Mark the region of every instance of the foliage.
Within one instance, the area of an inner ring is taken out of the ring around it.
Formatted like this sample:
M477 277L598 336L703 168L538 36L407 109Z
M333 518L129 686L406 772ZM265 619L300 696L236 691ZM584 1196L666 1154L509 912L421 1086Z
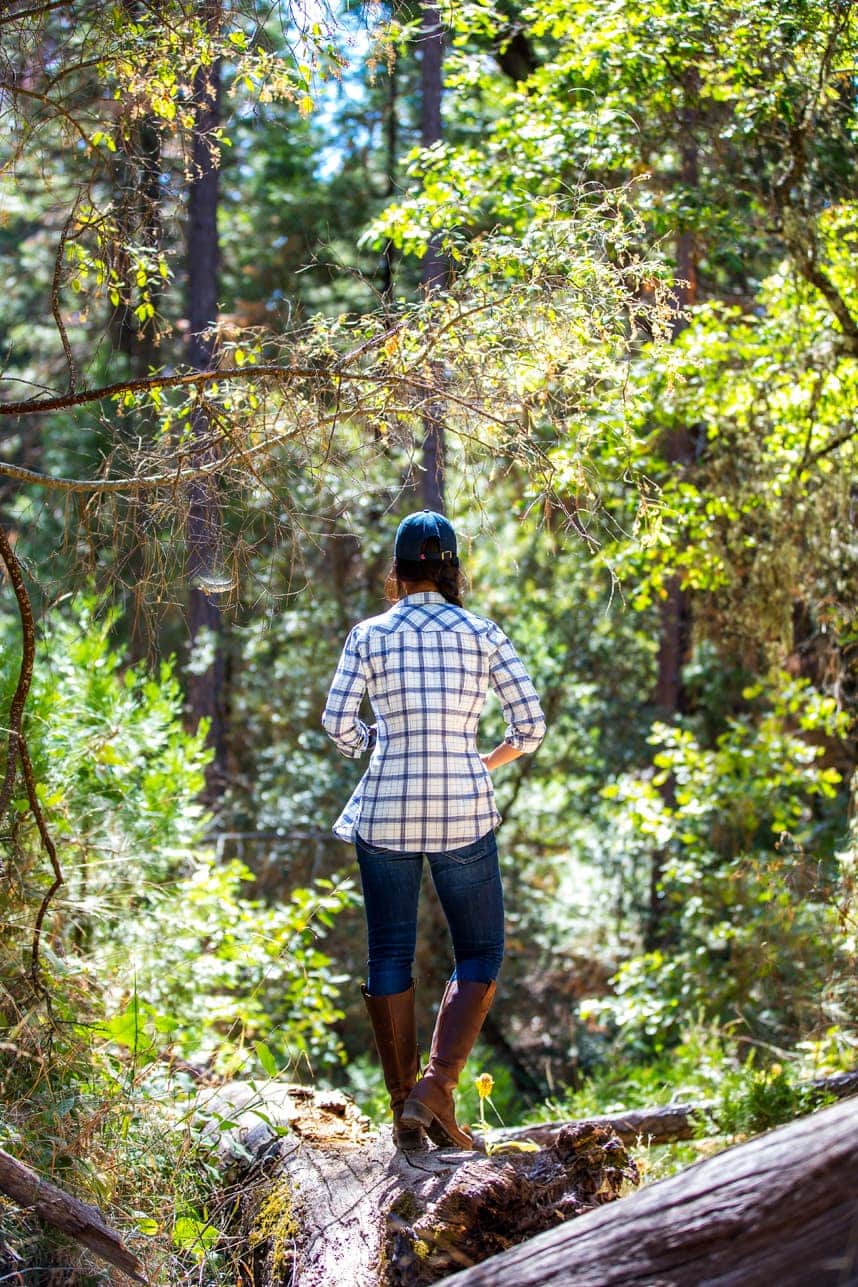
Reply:
M796 1083L789 1069L774 1063L770 1068L758 1070L748 1065L739 1077L725 1080L721 1087L721 1101L716 1112L717 1123L724 1133L732 1136L759 1133L794 1119L834 1101L832 1096L827 1096L824 1090Z
M2 1094L10 1144L136 1227L164 1281L235 1280L211 1156L190 1119L194 1077L303 1071L349 1083L381 1121L388 1115L355 986L364 949L341 847L323 837L360 768L333 755L317 718L342 639L353 620L377 611L395 521L420 498L424 417L442 412L447 506L461 536L470 608L498 619L514 640L544 697L550 732L540 753L498 774L509 947L497 1013L511 1065L486 1045L471 1059L462 1112L477 1117L473 1076L490 1069L501 1116L566 1115L695 1095L720 1101L724 1130L753 1130L805 1108L803 1079L855 1062L856 847L846 791L855 768L855 373L858 321L855 287L856 7L826 0L772 0L726 10L695 0L530 0L519 7L467 0L448 12L443 141L419 149L421 50L415 9L357 17L237 5L13 5L1 14L5 126L0 167L4 424L0 509L35 599L42 635L26 728L43 805L66 876L42 941L50 1015L27 977L32 922L48 880L19 787L4 837ZM181 385L187 354L186 211L201 157L215 158L221 177L219 311L211 320L215 370ZM185 728L183 680L202 675L219 647L225 657L228 779L213 818L200 805L206 730ZM196 485L210 489L220 548L207 585L222 622L186 654L187 524ZM448 287L424 296L417 285L429 241L449 257ZM7 709L17 670L17 630L3 618L0 696ZM219 69L221 122L202 131L200 88ZM440 971L435 924L417 972ZM103 596L73 611L66 596L94 584ZM488 706L485 743L503 736L500 711ZM228 860L233 832L248 835L247 852ZM672 641L674 697L661 700ZM691 1143L648 1174L696 1155Z
M678 363L672 379L652 381L641 405L639 469L660 484L649 542L616 542L604 554L621 580L633 585L632 606L642 609L659 600L673 575L696 597L695 620L699 637L715 639L721 652L762 664L792 651L796 610L801 605L832 645L851 645L855 582L852 501L849 485L856 447L848 412L855 398L855 359L845 355L825 303L783 263L761 285L750 308L714 300L698 308L675 345ZM855 209L847 203L819 218L832 280L853 300L847 260ZM685 425L693 425L699 463L694 471L679 472L664 459L663 443Z
M342 1016L336 1004L338 979L318 944L319 937L354 897L350 883L321 879L310 889L294 889L286 905L272 907L241 892L254 879L250 869L236 860L217 865L206 855L187 864L181 877L164 886L153 887L133 922L99 942L93 954L100 973L111 979L111 1004L122 1008L99 1028L106 1038L133 1051L136 1061L168 1053L227 1074L245 1070L255 1055L268 1075L275 1075L279 1067L305 1063L311 1073L321 1073L342 1055L334 1025Z
M620 836L629 838L641 854L655 846L663 855L659 892L665 924L663 945L623 963L615 981L615 996L593 1004L589 1012L612 1017L625 1044L660 1049L677 1038L689 1013L778 1041L824 1018L826 992L838 972L842 942L836 899L837 867L824 803L837 800L840 773L824 764L825 744L809 737L834 736L844 723L835 703L814 693L806 683L776 681L745 690L747 712L730 718L710 751L687 729L656 725L653 732L655 775L625 777L602 792L614 805ZM670 781L669 798L659 789Z
M590 1117L636 1109L646 1109L680 1103L707 1103L709 1122L701 1124L697 1140L655 1146L642 1139L633 1153L646 1184L659 1180L745 1136L767 1130L824 1106L832 1099L811 1081L853 1067L854 1053L840 1031L832 1029L818 1043L806 1043L793 1057L776 1059L764 1047L737 1047L731 1034L690 1021L680 1041L667 1054L655 1055L645 1061L623 1052L596 1070L576 1091L550 1099L525 1116L523 1124Z
M112 617L88 601L75 612L55 613L40 643L48 658L38 668L27 716L28 741L67 883L49 913L50 941L42 950L51 1009L33 991L27 965L33 914L45 882L33 829L19 794L13 801L2 907L3 1039L0 1090L4 1104L4 1142L38 1169L136 1224L141 1236L155 1238L155 1255L179 1257L164 1281L178 1281L183 1256L190 1266L219 1236L206 1215L215 1170L192 1110L195 1082L170 1065L275 1076L282 1067L320 1069L339 1062L337 979L317 940L354 896L348 882L319 881L274 907L245 892L253 876L240 862L216 866L201 844L208 820L198 800L204 762L203 729L189 735L181 726L181 692L169 661L152 677L143 666L129 666L111 640ZM2 688L8 693L18 669L12 623L3 620ZM9 1216L16 1240L37 1245L15 1216ZM50 1244L32 1256L60 1256Z

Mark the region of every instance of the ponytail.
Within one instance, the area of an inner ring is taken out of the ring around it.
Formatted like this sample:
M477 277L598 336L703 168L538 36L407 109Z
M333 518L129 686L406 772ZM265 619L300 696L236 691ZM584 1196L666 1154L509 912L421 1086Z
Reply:
M458 567L448 563L441 563L433 572L431 579L435 580L439 591L447 601L459 607L463 607L462 597L463 579Z

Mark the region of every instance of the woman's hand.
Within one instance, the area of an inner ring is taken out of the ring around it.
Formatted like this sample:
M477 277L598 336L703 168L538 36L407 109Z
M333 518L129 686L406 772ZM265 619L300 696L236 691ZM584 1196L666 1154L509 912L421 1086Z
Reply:
M500 767L519 758L523 753L505 741L488 754L480 756L486 770L491 773L495 768Z

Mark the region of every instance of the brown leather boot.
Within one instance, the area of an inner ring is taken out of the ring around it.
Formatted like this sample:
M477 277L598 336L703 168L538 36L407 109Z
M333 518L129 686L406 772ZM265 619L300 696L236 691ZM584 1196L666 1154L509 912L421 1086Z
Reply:
M451 1144L463 1149L474 1149L474 1142L469 1132L456 1124L453 1096L460 1075L492 1003L496 989L493 983L454 980L447 984L435 1025L428 1067L405 1102L402 1112L402 1126L423 1126L434 1143L446 1148Z
M375 1040L393 1113L393 1141L404 1151L413 1151L427 1147L424 1133L419 1123L401 1124L400 1120L403 1106L417 1079L419 1068L415 1014L415 988L413 982L409 988L397 994L372 997L364 986L362 991L373 1030Z

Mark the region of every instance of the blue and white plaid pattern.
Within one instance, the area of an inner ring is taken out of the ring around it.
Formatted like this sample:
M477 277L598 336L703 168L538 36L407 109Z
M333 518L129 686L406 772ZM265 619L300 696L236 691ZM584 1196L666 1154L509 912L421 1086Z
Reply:
M478 724L490 683L499 696L507 724L505 740L520 751L535 751L545 734L545 721L535 689L512 644L496 624L449 603L437 592L420 592L406 596L385 613L359 623L350 632L333 679L321 722L342 753L354 759L371 748L370 766L332 828L338 837L352 841L356 832L370 844L406 852L440 852L472 843L500 823L490 776L475 746ZM368 693L377 724L368 727L358 715L364 692Z

